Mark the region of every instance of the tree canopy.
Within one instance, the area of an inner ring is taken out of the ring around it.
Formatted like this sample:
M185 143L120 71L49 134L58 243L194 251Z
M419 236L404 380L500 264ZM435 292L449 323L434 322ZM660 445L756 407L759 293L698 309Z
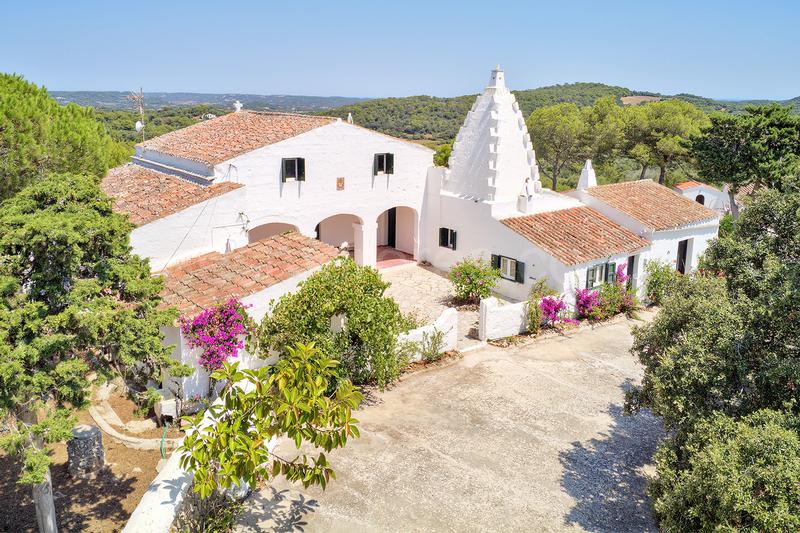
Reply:
M151 276L148 262L132 254L127 240L132 225L123 216L112 212L110 199L101 192L97 178L76 174L53 174L27 187L0 206L0 409L20 417L19 409L35 410L36 405L43 402L51 406L77 407L86 401L89 372L110 376L120 374L141 385L151 378L160 379L161 371L167 369L174 375L186 375L189 370L170 358L170 348L163 346L160 327L172 324L175 317L173 312L159 310L161 281ZM41 479L47 464L43 451L26 458L26 469L37 469L30 479ZM49 420L58 412L50 409Z
M20 76L0 74L0 201L11 196L28 184L43 178L49 173L68 172L102 176L108 168L121 162L127 154L127 150L112 140L101 123L96 120L93 110L72 104L61 107L44 89L26 81Z

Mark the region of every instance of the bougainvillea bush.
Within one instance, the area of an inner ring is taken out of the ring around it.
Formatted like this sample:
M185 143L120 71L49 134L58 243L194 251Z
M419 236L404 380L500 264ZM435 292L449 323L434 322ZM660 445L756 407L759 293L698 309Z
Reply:
M588 289L578 289L576 292L576 314L579 319L587 318L591 317L594 310L599 304L599 291Z
M222 363L238 356L238 351L244 348L244 337L249 333L251 322L246 312L246 306L236 299L230 299L225 303L205 310L193 318L180 317L180 327L189 347L201 349L201 353L198 359L199 364L204 368L211 371L221 368Z
M449 274L449 279L453 283L457 299L466 302L478 303L481 299L490 296L500 277L500 270L493 267L483 258L474 259L468 257L453 266Z
M562 297L552 296L546 296L540 300L539 307L542 312L542 318L545 326L554 327L560 324L573 324L578 322L567 316L567 306Z

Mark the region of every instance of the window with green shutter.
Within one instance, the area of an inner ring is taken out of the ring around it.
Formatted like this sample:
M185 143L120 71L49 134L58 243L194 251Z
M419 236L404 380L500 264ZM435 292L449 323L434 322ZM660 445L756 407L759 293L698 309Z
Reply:
M492 267L500 270L500 274L502 278L519 283L525 283L524 272L524 263L512 258L506 256L491 254L491 261Z

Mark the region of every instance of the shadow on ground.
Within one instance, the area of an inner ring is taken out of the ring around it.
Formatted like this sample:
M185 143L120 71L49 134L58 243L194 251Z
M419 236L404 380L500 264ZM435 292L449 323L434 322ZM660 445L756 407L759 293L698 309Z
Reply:
M652 456L658 444L665 437L661 421L646 410L632 416L624 416L622 406L611 404L607 411L613 420L609 429L602 437L585 442L573 442L570 449L560 454L560 461L564 471L561 484L565 491L576 500L576 504L564 518L567 524L579 526L588 531L599 532L630 532L657 531L650 500L646 495L647 478L643 468L652 462Z
M246 522L240 524L236 532L272 532L285 533L298 531L302 532L308 524L304 517L315 511L318 506L318 501L311 499L307 499L304 495L286 490L279 491L274 488L270 487L269 492L262 490L255 493L248 502L246 514L247 518Z

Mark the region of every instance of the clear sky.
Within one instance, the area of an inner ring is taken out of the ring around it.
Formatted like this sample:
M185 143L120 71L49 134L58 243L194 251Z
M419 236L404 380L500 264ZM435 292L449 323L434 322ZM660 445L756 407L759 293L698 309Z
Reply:
M486 83L492 65L502 64L509 86L520 89L578 81L593 81L670 94L686 92L717 98L790 98L800 95L800 0L659 1L515 1L449 2L419 1L375 2L342 0L274 2L270 1L66 1L0 0L0 71L15 72L55 90L128 90L141 86L150 91L166 91L363 96L371 97L422 94L449 96L479 92Z

